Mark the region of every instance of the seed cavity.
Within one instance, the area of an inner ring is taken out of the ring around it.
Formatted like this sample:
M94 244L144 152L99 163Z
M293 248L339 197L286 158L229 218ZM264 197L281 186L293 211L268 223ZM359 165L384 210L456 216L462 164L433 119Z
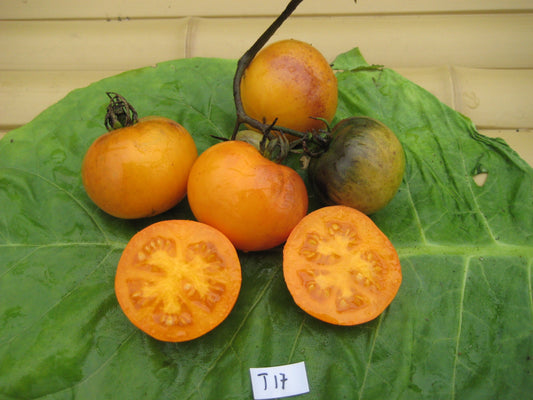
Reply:
M190 261L196 257L200 257L203 261L209 264L215 264L223 267L223 263L222 259L218 253L216 246L212 242L200 241L188 245L186 251L186 261Z
M368 305L369 301L367 297L363 295L359 294L354 294L348 297L340 296L336 299L336 308L339 313L345 312L362 308Z
M137 255L137 261L142 263L146 261L152 254L159 250L166 252L169 256L174 257L176 254L176 243L174 239L159 236L154 238L153 238L146 243L144 245Z
M309 261L321 265L333 265L339 263L345 255L356 253L360 243L360 239L356 231L355 227L348 223L340 221L325 221L322 231L322 234L316 231L311 232L307 234L302 245L299 250L299 254Z
M147 241L136 255L135 272L131 278L127 280L130 299L135 308L152 307L153 322L163 326L174 326L187 327L193 323L195 312L194 307L208 313L213 312L216 306L221 300L226 290L224 279L225 267L223 259L212 242L202 241L186 244L181 244L174 239L158 236Z
M384 275L386 275L387 264L376 252L369 250L360 253L360 259L362 262L360 270L356 271L356 273L352 275L355 280L363 284L364 286L377 291L383 290L384 286Z
M329 242L328 238L321 237L319 233L315 232L312 232L307 234L305 241L299 250L299 254L316 264L325 265L335 264L341 257L338 253L331 248L326 250L324 243Z
M189 325L193 322L193 318L191 313L189 312L184 312L180 314L178 318L178 325L183 326Z
M331 293L331 288L328 282L327 271L311 270L298 270L297 273L301 281L303 286L308 292L311 297L318 301L323 301L330 297Z
M352 224L340 221L326 221L325 224L325 228L329 236L336 237L343 237L349 241L347 242L355 244L360 241L355 228Z

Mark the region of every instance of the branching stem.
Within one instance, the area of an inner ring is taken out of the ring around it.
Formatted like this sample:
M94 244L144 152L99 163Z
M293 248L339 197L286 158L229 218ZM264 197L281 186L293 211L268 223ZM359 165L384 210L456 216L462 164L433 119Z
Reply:
M236 124L231 139L234 140L241 124L246 124L260 131L264 135L268 135L272 130L295 136L301 138L305 136L304 133L280 126L263 123L249 116L244 110L241 97L240 85L244 72L252 60L256 55L264 46L272 36L283 23L293 12L303 0L291 0L285 9L280 15L255 42L250 49L245 52L238 62L233 84L233 92L237 115Z

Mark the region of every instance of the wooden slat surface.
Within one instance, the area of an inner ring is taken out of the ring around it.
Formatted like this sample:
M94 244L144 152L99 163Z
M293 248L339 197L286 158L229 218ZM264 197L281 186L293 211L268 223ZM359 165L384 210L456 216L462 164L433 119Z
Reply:
M186 57L187 18L173 19L116 20L42 21L0 21L0 54L4 55L0 60L0 70L28 71L33 70L71 71L84 70L112 70L121 71L153 64L166 60Z
M126 70L176 58L198 56L230 58L238 58L271 22L272 18L179 18L175 19L48 21L0 21L0 70L76 70L103 69ZM384 64L391 67L418 67L452 65L483 68L533 68L533 13L522 14L397 16L302 17L290 19L276 34L273 39L292 37L312 43L330 60L340 53L358 46L369 62Z
M454 108L466 115L474 121L480 121L479 125L485 128L524 128L533 127L533 69L521 70L477 69L457 67L453 68L455 88L455 101Z
M533 12L523 14L425 15L344 16L332 17L302 17L290 19L278 30L272 40L291 37L312 43L330 60L340 53L359 46L368 62L382 64L392 67L419 67L451 65L485 68L533 68ZM238 57L247 49L272 21L272 18L222 19L197 18L192 21L189 56Z
M117 71L105 70L95 71L4 71L0 76L0 131L6 131L22 125L30 121L46 108L60 100L73 89L84 87L103 78L117 74Z
M193 0L143 0L118 1L100 0L2 0L0 4L0 16L4 19L73 19L96 18L146 18L196 16L208 16L212 17L229 16L249 17L254 16L276 16L287 6L288 0ZM394 0L305 0L296 10L294 15L313 15L324 16L328 15L367 14L443 13L500 12L533 10L533 6L530 0L414 0L401 1Z

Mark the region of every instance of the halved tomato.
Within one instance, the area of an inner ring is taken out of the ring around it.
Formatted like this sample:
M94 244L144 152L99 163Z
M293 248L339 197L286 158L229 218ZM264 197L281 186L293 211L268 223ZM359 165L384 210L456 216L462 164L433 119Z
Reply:
M283 256L283 268L285 281L296 304L309 314L325 322L340 325L356 325L372 320L382 313L395 297L402 281L401 267L397 252L388 238L366 214L346 206L329 206L317 210L304 217L292 231L284 247Z
M151 225L134 235L125 248L119 262L115 279L115 290L118 301L124 313L133 324L146 333L159 340L171 342L180 342L194 339L210 331L220 324L229 314L237 300L241 284L241 267L236 250L229 240L218 230L202 223L185 220L165 220Z

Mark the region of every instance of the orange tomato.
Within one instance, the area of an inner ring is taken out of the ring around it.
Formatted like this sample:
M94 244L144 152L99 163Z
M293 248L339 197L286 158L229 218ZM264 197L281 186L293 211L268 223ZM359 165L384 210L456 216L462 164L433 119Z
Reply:
M216 228L226 235L239 250L254 251L270 249L284 242L292 229L307 212L308 198L306 186L298 173L289 167L275 163L267 159L251 144L241 141L225 141L212 146L199 156L191 170L188 185L188 200L192 211L197 219Z
M302 219L289 236L283 250L283 263L284 279L293 298L297 305L310 315L328 323L342 325L356 325L372 320L382 313L395 297L402 281L401 267L397 253L391 242L367 215L353 208L338 205L325 207L312 212Z
M193 139L186 129L175 121L161 117L147 117L141 119L134 125L108 132L95 140L84 157L81 171L83 184L88 195L96 205L109 214L121 218L138 218L151 216L164 212L178 204L185 197L189 171L197 156L197 150Z
M221 233L212 227L195 221L179 220L167 220L150 225L133 236L124 250L117 268L115 280L115 293L121 308L131 322L147 334L161 341L176 342L188 341L201 336L218 326L229 314L237 300L241 284L241 268L237 253L230 241Z
M337 79L330 65L321 53L309 44L291 39L273 43L260 51L254 58L245 71L240 85L242 102L244 110L249 116L261 122L272 124L277 117L277 125L303 132L324 128L323 122L312 118L324 118L330 123L336 112L338 96L337 87Z

